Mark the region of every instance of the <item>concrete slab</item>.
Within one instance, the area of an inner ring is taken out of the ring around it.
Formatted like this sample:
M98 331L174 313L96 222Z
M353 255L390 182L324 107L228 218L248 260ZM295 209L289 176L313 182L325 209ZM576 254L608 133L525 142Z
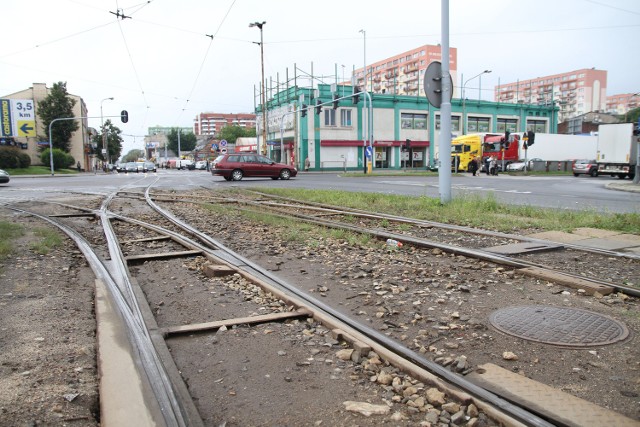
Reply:
M588 238L587 236L583 236L564 232L556 231L547 231L545 232L537 233L528 235L528 237L539 239L553 241L551 242L571 243Z
M632 247L629 247L624 249L622 252L625 252L637 255L640 255L640 246L636 246Z
M594 238L601 238L610 237L621 233L615 231L598 229L585 227L581 227L583 228L578 228L574 230L572 234Z
M561 245L550 242L549 244L525 242L520 243L510 244L484 248L485 252L486 251L498 254L507 255L512 255L548 251L561 249L565 248Z
M630 245L629 243L624 241L611 239L601 238L590 238L573 242L573 245L606 250L620 250L629 247Z
M615 241L616 240L622 241L630 243L634 246L640 246L640 235L626 234L619 234L614 237Z
M492 364L479 365L477 370L466 377L472 382L493 392L498 395L532 409L536 412L548 416L555 421L559 421L559 425L574 427L588 426L593 427L608 427L612 426L625 427L638 427L638 422L634 420L571 395Z

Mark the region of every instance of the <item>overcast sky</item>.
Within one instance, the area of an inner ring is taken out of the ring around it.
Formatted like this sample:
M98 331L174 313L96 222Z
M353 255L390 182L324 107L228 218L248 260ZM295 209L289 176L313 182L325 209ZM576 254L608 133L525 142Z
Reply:
M113 119L125 136L124 153L141 146L149 126L170 126L191 127L198 112L242 113L254 111L254 89L260 82L260 30L249 27L249 23L267 21L263 28L265 77L284 80L287 70L292 77L294 67L322 76L334 75L337 64L338 76L363 66L365 37L359 30L365 30L367 64L427 44L438 44L441 39L441 0L407 0L400 2L373 0L338 1L264 0L1 0L3 41L0 45L0 97L29 88L34 82L51 84L65 80L69 92L82 97L89 108L90 126L99 128L101 100L111 97L115 100L102 102L104 116L117 115L125 108L131 117L128 125ZM637 44L640 39L640 2L636 0L450 0L450 46L458 49L458 76L471 77L489 68L493 73L482 76L482 99L493 99L494 85L591 67L608 71L607 95L640 92L640 57ZM467 84L468 96L477 96L478 85L476 79ZM118 11L132 18L118 19Z

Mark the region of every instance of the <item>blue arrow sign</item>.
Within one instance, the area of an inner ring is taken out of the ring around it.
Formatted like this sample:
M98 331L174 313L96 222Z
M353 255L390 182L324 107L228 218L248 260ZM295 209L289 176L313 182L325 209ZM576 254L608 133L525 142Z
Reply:
M24 123L20 128L21 131L26 134L30 132L28 131L34 130L35 128L28 125L28 123Z
M366 157L369 159L372 157L372 148L371 146L367 146L365 152Z

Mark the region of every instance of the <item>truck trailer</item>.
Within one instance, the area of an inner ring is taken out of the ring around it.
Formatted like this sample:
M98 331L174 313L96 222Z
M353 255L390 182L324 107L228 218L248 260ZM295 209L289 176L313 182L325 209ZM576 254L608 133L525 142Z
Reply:
M597 163L599 175L607 175L616 176L621 179L628 177L634 179L638 160L638 144L640 141L640 137L634 127L634 123L622 123L620 124L604 124L599 126L598 131Z

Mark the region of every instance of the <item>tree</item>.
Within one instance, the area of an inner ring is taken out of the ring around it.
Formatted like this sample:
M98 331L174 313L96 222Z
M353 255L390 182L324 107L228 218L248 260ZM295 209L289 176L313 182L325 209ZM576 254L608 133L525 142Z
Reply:
M41 120L46 133L46 140L49 140L49 125L54 119L75 117L72 111L77 101L68 96L66 82L54 83L47 96L37 104L37 113ZM53 147L68 152L70 147L70 141L73 133L78 130L79 125L77 120L62 120L54 123L52 127L52 132L51 139Z
M122 144L123 140L121 136L122 131L118 127L114 126L110 119L106 119L101 133L93 136L92 142L96 145L96 154L99 159L106 162L111 162L112 159L117 159L120 157L122 150ZM103 143L103 132L106 140L107 150L107 154L106 158L102 153Z
M256 132L255 128L245 128L235 125L225 126L218 132L217 138L221 140L226 140L230 144L235 144L237 138L242 137L256 137Z
M632 109L630 110L626 113L624 122L631 123L637 123L640 116L640 107L638 108Z
M193 132L184 133L180 132L180 153L193 151L196 147L197 139ZM168 145L168 149L178 154L178 128L172 128L167 135Z
M139 149L133 149L123 156L122 161L125 162L134 162L138 160L139 158L143 158L144 156L144 151Z

